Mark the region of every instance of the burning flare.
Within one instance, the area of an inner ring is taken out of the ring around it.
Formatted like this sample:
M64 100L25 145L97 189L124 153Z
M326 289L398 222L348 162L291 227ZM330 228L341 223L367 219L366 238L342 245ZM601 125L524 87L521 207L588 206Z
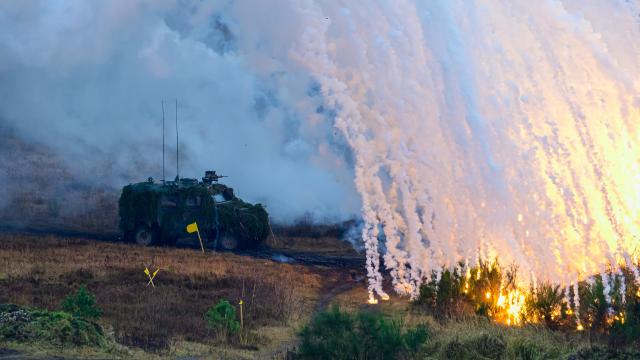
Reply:
M384 266L389 269L396 292L415 298L424 279L442 266L453 268L457 259L499 258L503 263L514 263L533 280L568 284L604 270L607 264L628 263L640 235L640 96L640 48L637 3L551 1L531 3L456 0L417 2L401 0L372 2L366 6L349 7L333 2L291 1L306 25L289 55L310 72L320 86L325 108L333 109L335 125L352 149L355 167L355 183L361 197L370 296L383 296L379 241L384 241ZM512 312L519 311L519 296L503 295Z

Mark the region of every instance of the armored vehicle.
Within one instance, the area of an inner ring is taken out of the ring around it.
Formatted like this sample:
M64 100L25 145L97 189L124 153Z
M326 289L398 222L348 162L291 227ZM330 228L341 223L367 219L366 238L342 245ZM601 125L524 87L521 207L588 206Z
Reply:
M157 182L150 178L145 182L130 184L124 187L119 202L120 227L125 240L143 245L175 245L177 240L184 238L194 239L195 234L187 234L186 225L196 222L203 242L207 248L219 248L229 250L255 247L263 243L269 232L268 214L262 205L246 203L234 195L233 189L217 182L221 177L213 171L207 171L201 181L194 179L176 179L175 181Z

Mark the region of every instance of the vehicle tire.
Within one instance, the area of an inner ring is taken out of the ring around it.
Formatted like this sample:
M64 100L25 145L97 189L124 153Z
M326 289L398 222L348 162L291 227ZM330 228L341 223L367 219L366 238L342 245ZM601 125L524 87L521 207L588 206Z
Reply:
M149 226L143 225L139 225L134 233L133 240L139 245L146 246L150 246L155 244L157 239L156 233Z
M219 247L225 250L234 250L238 248L239 243L236 237L230 234L224 234L219 240Z

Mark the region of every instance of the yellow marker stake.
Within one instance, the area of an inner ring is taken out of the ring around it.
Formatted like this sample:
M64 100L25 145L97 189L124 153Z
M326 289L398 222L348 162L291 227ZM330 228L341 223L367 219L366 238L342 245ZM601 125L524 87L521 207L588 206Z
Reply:
M204 250L203 244L199 231L196 221L192 223L187 225L186 230L188 233L192 233L196 232L201 246L202 253L204 254L205 251Z
M146 266L144 272L149 278L149 282L147 283L147 287L150 283L154 288L155 286L155 284L153 282L153 280L160 269L159 268L151 274L147 267Z
M243 328L243 300L241 300L239 301L240 309L240 316L241 324L241 328Z

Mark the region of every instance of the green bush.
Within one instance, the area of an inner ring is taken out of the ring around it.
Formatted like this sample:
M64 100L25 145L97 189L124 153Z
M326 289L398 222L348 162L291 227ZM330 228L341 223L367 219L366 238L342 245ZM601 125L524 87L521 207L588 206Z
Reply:
M506 345L504 340L502 336L498 336L487 334L483 334L479 336L474 338L466 342L467 347L474 349L481 356L485 358L492 359L501 359L504 357L506 349Z
M238 334L240 331L240 323L235 319L236 315L235 308L226 300L222 299L214 306L208 309L204 316L207 328L208 328L214 332L218 340L228 340L230 336Z
M593 346L589 348L584 348L580 350L575 354L570 357L570 359L583 360L602 360L606 359L627 360L636 360L640 358L640 353L635 351L626 351L622 349L609 348L600 346Z
M496 336L488 334L481 334L481 335L463 342L457 339L455 339L447 343L440 355L441 359L479 360L492 359L503 359L506 352L506 345L504 339L500 336Z
M305 327L301 333L302 341L298 354L301 359L401 359L412 358L418 355L429 334L428 330L423 324L407 330L401 320L384 318L381 314L362 311L355 314L343 312L336 306L329 310L319 313L310 324Z
M507 290L515 287L516 268L510 268L503 270L496 259L492 262L480 260L476 266L468 267L461 261L453 270L442 269L438 278L434 272L421 286L418 298L413 304L427 309L436 317L459 318L475 313L481 315L490 317L497 311L495 307L500 288ZM489 293L489 298L485 295Z
M633 272L627 268L622 268L623 276L616 276L613 288L614 294L612 297L613 302L612 307L615 316L609 330L610 336L609 341L611 346L617 347L635 344L637 349L640 344L640 299L637 295L638 289ZM623 301L622 291L623 289L622 283L624 280L624 288L625 292Z
M544 324L551 329L557 329L566 317L566 305L564 301L565 296L559 285L552 285L549 283L541 283L534 292L533 288L528 294L526 300L527 317L531 319L536 319Z
M418 298L412 303L416 306L422 307L430 310L431 314L439 318L443 317L448 318L457 318L465 314L465 312L472 312L472 307L470 302L463 292L464 278L460 268L456 268L452 271L444 268L438 281L433 273L430 280L421 285Z
M511 347L510 352L515 360L538 360L551 359L558 358L560 355L558 349L548 349L541 345L529 339L517 339Z
M469 349L461 342L457 339L454 339L446 344L441 354L440 359L445 360L453 359L462 360L477 360L478 358L477 354L473 350Z
M95 296L87 290L86 286L82 285L76 293L68 296L62 303L61 308L63 311L78 317L89 319L97 319L102 315L102 311L96 304Z
M61 311L51 312L44 310L25 308L10 304L0 305L0 339L22 342L39 342L47 345L70 346L104 346L106 342L101 326Z

